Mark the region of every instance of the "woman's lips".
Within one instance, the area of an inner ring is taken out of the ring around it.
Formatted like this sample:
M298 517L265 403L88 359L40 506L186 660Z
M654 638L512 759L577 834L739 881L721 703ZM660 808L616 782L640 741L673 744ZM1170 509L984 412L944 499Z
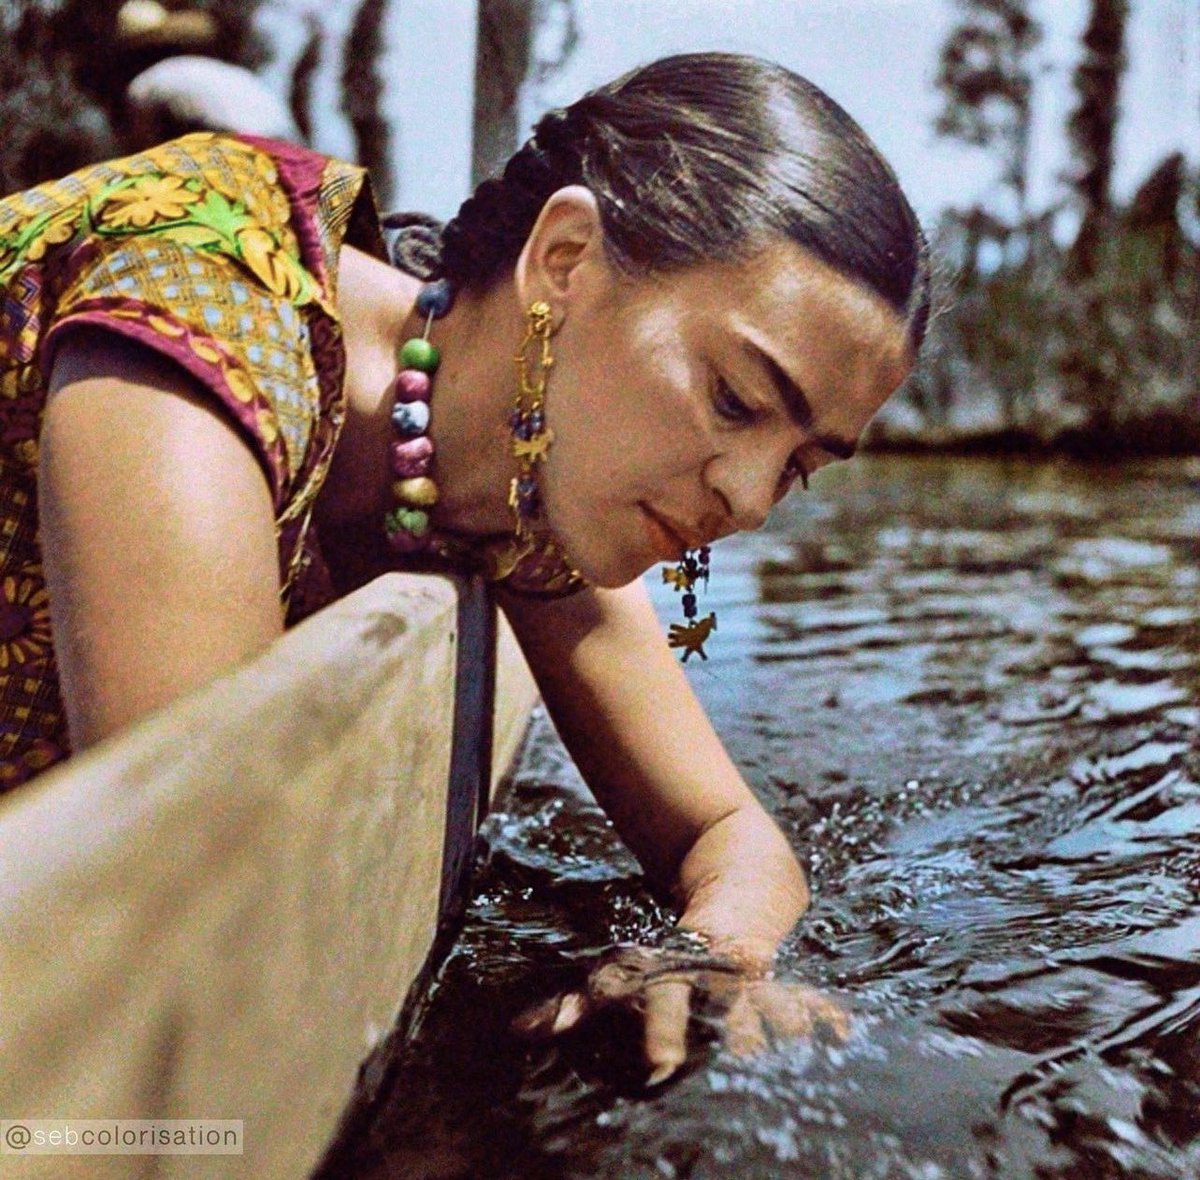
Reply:
M698 546L678 524L665 518L645 504L639 504L645 517L646 531L651 540L653 550L659 559L665 561L678 561L683 557L687 550Z

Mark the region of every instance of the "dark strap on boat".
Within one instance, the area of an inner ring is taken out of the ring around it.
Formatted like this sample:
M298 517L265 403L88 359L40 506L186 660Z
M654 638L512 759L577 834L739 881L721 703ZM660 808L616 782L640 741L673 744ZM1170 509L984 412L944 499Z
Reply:
M490 791L496 661L496 610L481 577L458 579L457 646L454 715L439 916L440 930L457 924L465 905L477 829L487 810Z

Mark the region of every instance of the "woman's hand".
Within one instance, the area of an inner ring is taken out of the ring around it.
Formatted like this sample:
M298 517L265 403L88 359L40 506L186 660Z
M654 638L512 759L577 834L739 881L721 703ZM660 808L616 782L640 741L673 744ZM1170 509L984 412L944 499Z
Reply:
M645 1084L652 1087L669 1079L686 1060L688 1032L695 1004L700 1003L705 1017L720 1026L726 1047L737 1056L750 1056L767 1048L771 1041L811 1035L819 1025L827 1028L841 1041L849 1034L849 1014L840 1004L807 985L780 981L742 969L727 960L702 953L637 946L617 946L591 971L583 989L559 994L525 1011L512 1023L515 1033L533 1039L545 1039L568 1031L605 1009L622 1008L637 1013L643 1026L645 1060L650 1071Z

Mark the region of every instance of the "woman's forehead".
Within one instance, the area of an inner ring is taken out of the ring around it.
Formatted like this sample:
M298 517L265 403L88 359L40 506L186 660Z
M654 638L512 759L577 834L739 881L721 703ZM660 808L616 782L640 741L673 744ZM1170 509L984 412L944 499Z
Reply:
M895 353L898 360L909 360L906 321L878 293L837 271L806 250L787 239L779 239L737 260L698 263L649 282L645 294L652 300L666 297L701 327L726 328L758 338L774 339L779 348L802 346L811 335L833 332L845 346Z

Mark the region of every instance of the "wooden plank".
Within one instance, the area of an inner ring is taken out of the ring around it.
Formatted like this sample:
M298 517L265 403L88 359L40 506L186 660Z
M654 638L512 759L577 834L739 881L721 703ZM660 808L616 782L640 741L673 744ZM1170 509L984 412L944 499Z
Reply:
M452 743L450 700L456 665L457 594L450 579L388 575L294 629L261 658L43 777L0 805L0 1118L245 1118L246 1157L40 1156L19 1160L22 1176L304 1176L318 1159L353 1088L358 1066L389 1030L435 939ZM505 670L494 758L510 756L531 700L528 673ZM0 1173L19 1161L0 1155Z

